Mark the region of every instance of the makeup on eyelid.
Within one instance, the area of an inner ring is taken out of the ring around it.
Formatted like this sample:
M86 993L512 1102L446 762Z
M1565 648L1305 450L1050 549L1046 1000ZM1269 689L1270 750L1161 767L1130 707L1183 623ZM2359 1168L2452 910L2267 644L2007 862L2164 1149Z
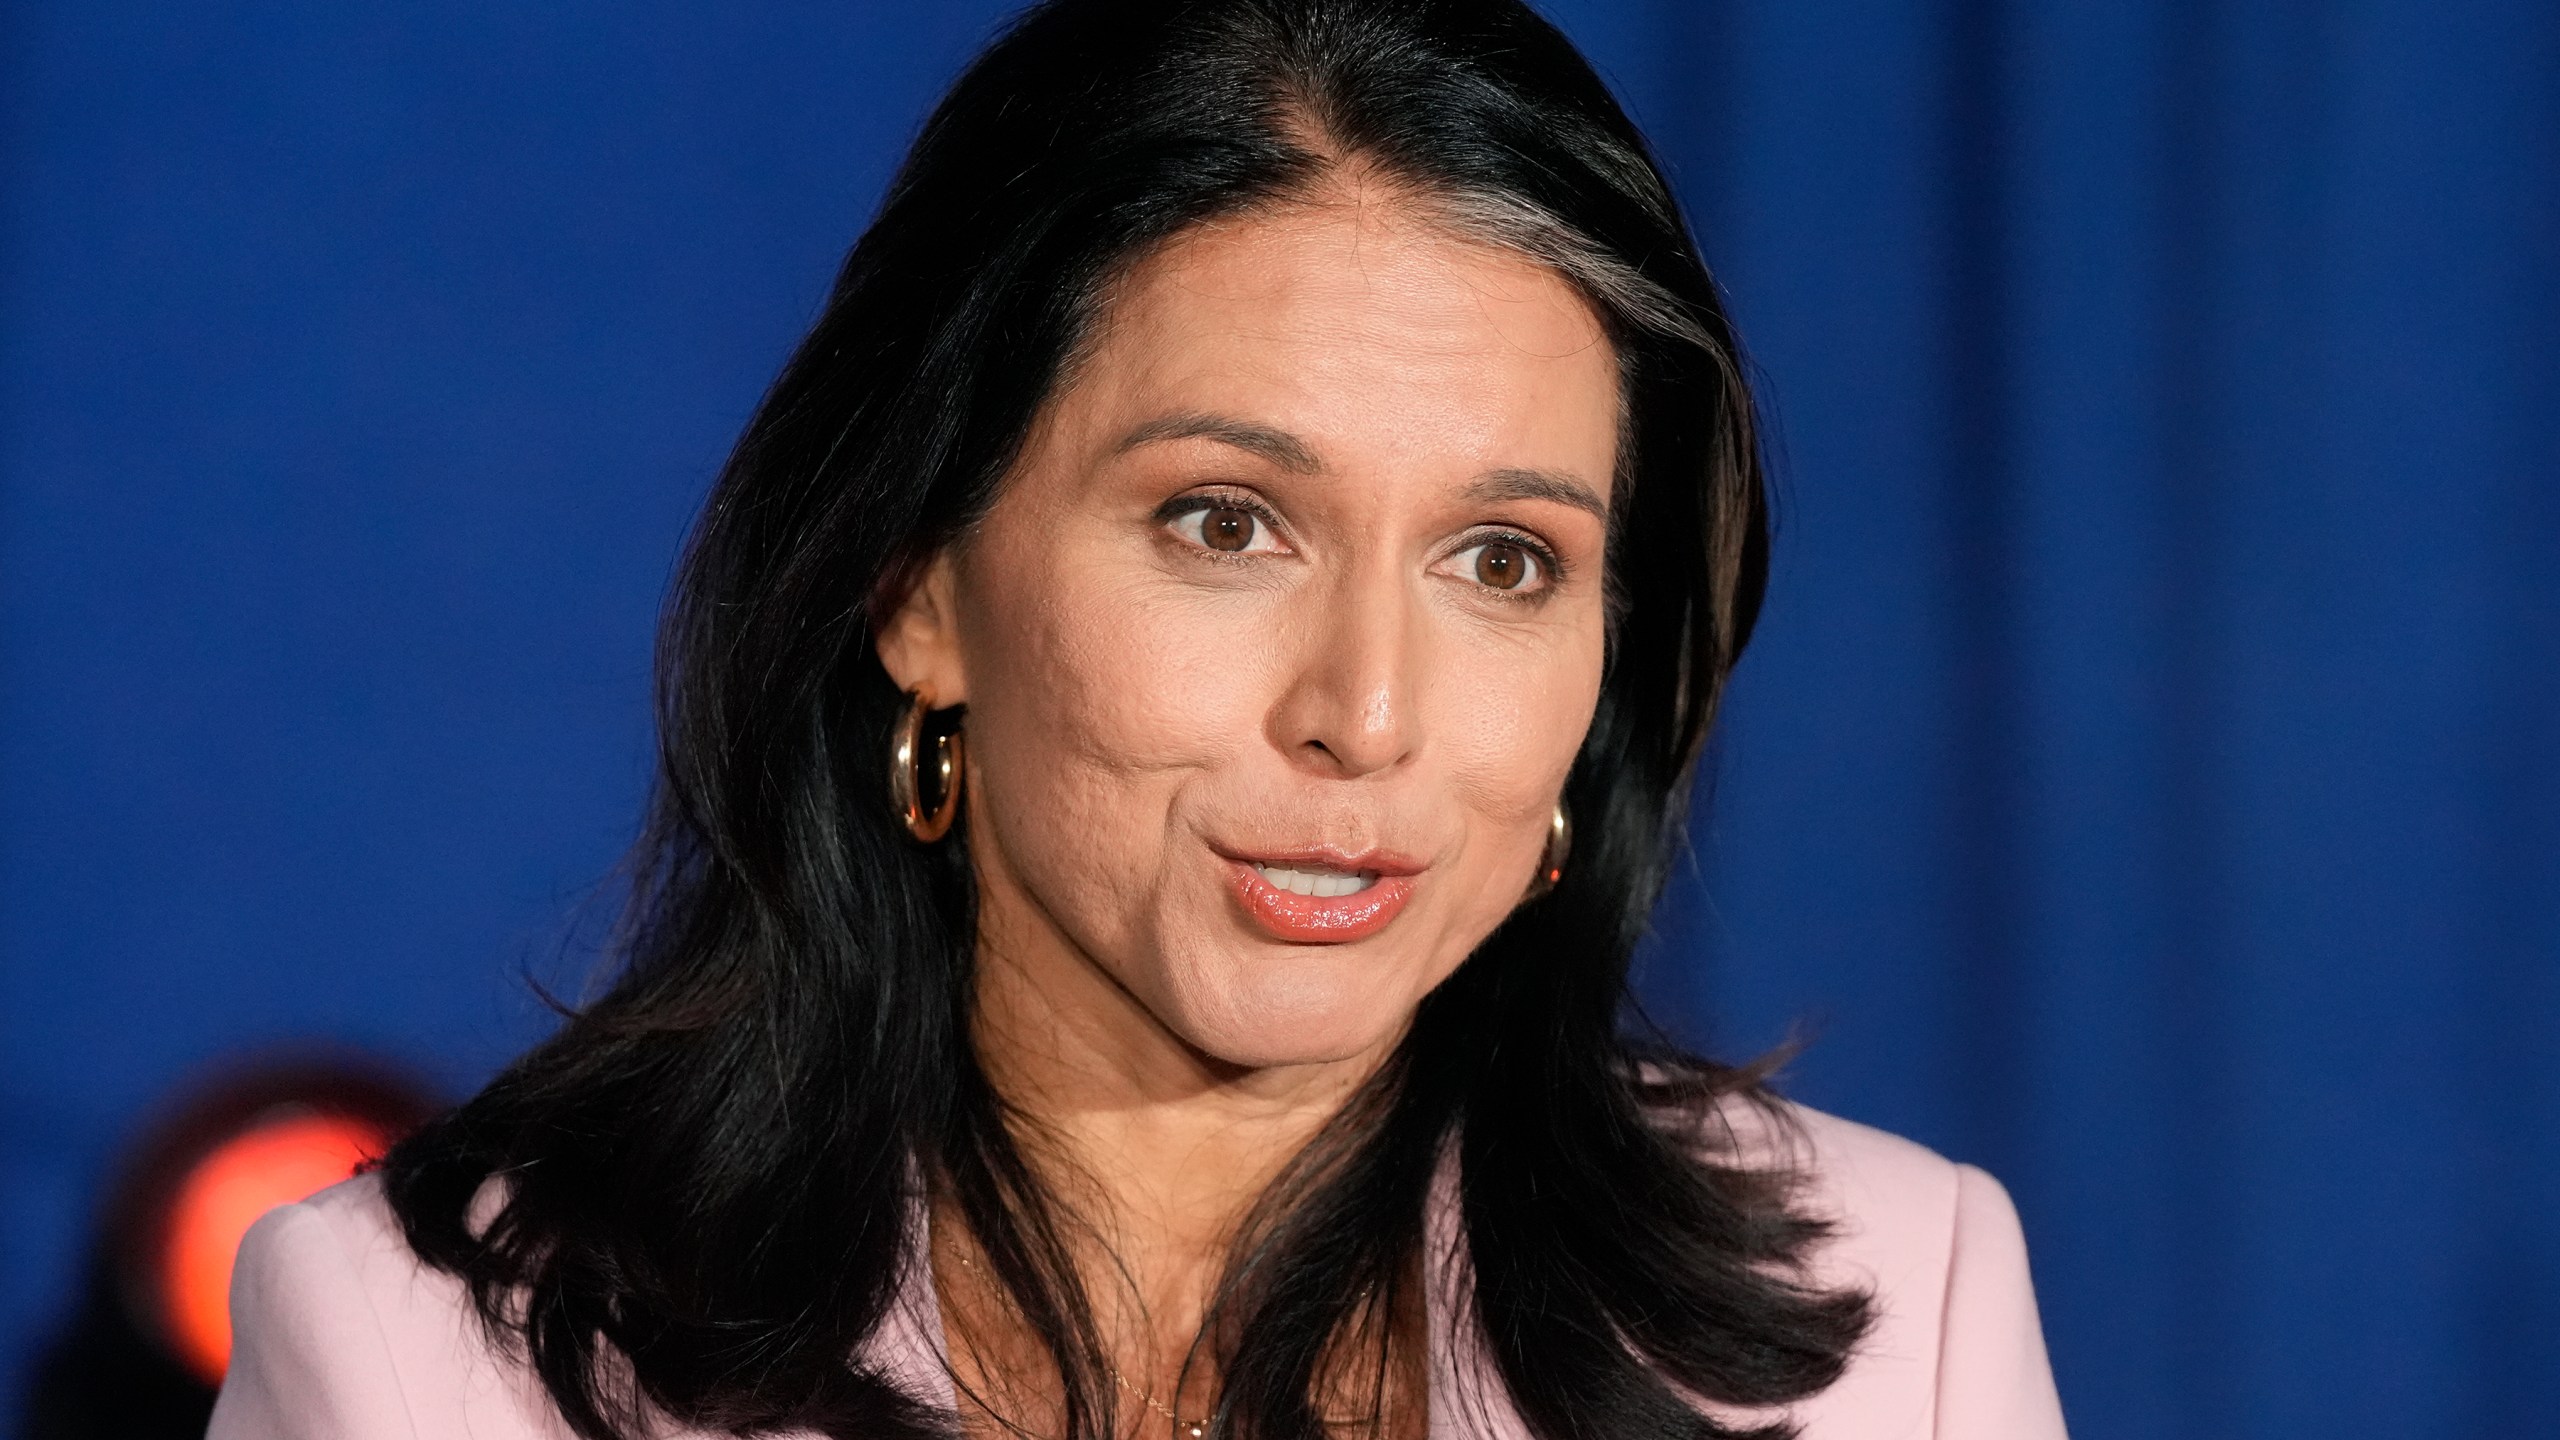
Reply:
M1284 552L1274 521L1260 504L1236 498L1188 494L1157 509L1157 523L1188 541L1194 547L1223 555ZM1458 567L1470 578L1490 590L1523 599L1562 579L1564 563L1549 546L1517 530L1506 529L1471 537L1476 542L1452 553L1447 561L1474 560Z

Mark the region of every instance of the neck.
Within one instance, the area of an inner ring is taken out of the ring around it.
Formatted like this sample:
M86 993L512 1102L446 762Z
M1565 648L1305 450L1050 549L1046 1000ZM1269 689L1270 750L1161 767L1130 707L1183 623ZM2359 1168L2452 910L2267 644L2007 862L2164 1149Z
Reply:
M1252 1068L1224 1063L1174 1034L993 866L982 865L973 1039L982 1066L1006 1109L1016 1143L1063 1214L1065 1231L1128 1412L1165 1407L1188 1419L1208 1414L1221 1387L1214 1347L1195 1344L1240 1230L1273 1182L1384 1062L1394 1042L1346 1060ZM935 1247L946 1322L964 1387L1012 1411L1013 1422L1043 1414L1056 1400L1012 1379L1049 1372L1046 1354L990 1283L955 1214L937 1213Z
M1280 1173L1384 1062L1386 1050L1326 1063L1252 1068L1223 1064L1172 1034L1094 962L1051 930L1026 934L997 913L985 913L979 950L975 1042L988 1077L1016 1120L1016 1139L1055 1193L1074 1206L1139 1288L1145 1311L1190 1340L1244 1218Z

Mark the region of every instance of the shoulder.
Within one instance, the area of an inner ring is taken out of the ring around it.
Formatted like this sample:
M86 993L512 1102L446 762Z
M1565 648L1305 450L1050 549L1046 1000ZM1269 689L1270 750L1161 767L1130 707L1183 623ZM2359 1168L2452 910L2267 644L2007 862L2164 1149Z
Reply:
M1826 1286L1859 1288L1873 1297L1874 1323L1840 1382L1794 1411L1805 1440L1877 1434L2016 1440L2059 1440L2064 1431L2039 1325L2021 1222L2005 1189L1985 1171L1950 1160L1915 1142L1848 1120L1786 1102L1767 1109L1727 1101L1720 1119L1731 1152L1755 1167L1783 1167L1797 1176L1796 1208L1831 1227L1813 1258L1813 1279Z
M1788 1169L1798 1177L1797 1208L1828 1223L1833 1231L1819 1262L1827 1280L1893 1290L1944 1272L1956 1214L1968 1188L1968 1174L1996 1188L1987 1175L1949 1160L1925 1146L1879 1129L1784 1101L1765 1111L1727 1102L1734 1142L1747 1164Z
M426 1267L409 1248L376 1177L365 1176L271 1212L252 1227L240 1250L232 1287L233 1361L215 1411L209 1440L324 1436L368 1440L467 1434L489 1440L565 1440L569 1433L527 1369L491 1346L459 1280Z

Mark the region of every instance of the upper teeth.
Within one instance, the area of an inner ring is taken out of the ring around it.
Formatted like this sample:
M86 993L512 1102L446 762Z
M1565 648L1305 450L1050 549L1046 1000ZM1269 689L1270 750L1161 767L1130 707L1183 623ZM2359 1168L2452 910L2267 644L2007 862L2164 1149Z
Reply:
M1303 896L1325 898L1355 894L1368 888L1378 880L1374 872L1349 873L1317 869L1303 869L1257 864L1255 869L1272 886Z

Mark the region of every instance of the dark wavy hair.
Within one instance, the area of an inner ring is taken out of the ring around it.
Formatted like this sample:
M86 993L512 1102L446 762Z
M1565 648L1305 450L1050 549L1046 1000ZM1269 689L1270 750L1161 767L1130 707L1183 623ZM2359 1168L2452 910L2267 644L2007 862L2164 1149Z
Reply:
M920 1205L949 1205L1054 1363L1066 1440L1108 1440L1122 1432L1097 1329L1065 1237L1074 1221L1032 1168L971 1044L975 899L964 843L920 847L891 815L882 769L902 698L875 656L873 624L920 564L984 509L1119 273L1187 227L1304 197L1338 166L1360 164L1460 233L1542 258L1581 287L1616 345L1624 393L1608 658L1596 712L1565 792L1577 840L1562 884L1520 907L1421 1008L1399 1050L1261 1202L1212 1306L1219 1436L1283 1440L1327 1434L1312 1397L1351 1346L1382 1365L1418 1275L1433 1177L1454 1166L1468 1291L1459 1298L1519 1412L1544 1439L1761 1436L1706 1412L1785 1404L1833 1382L1868 1320L1865 1297L1813 1287L1802 1265L1823 1227L1790 1209L1790 1175L1752 1161L1711 1120L1734 1103L1772 1109L1758 1072L1676 1054L1629 1020L1628 962L1678 846L1691 769L1764 588L1767 521L1750 403L1720 299L1645 141L1566 38L1515 0L1053 0L1027 11L967 70L932 116L815 323L755 414L698 522L662 624L661 763L609 991L385 1163L387 1194L420 1258L465 1280L493 1337L523 1355L579 1436L617 1440L663 1419L715 1431L910 1440L954 1425L859 1359L909 1277Z

